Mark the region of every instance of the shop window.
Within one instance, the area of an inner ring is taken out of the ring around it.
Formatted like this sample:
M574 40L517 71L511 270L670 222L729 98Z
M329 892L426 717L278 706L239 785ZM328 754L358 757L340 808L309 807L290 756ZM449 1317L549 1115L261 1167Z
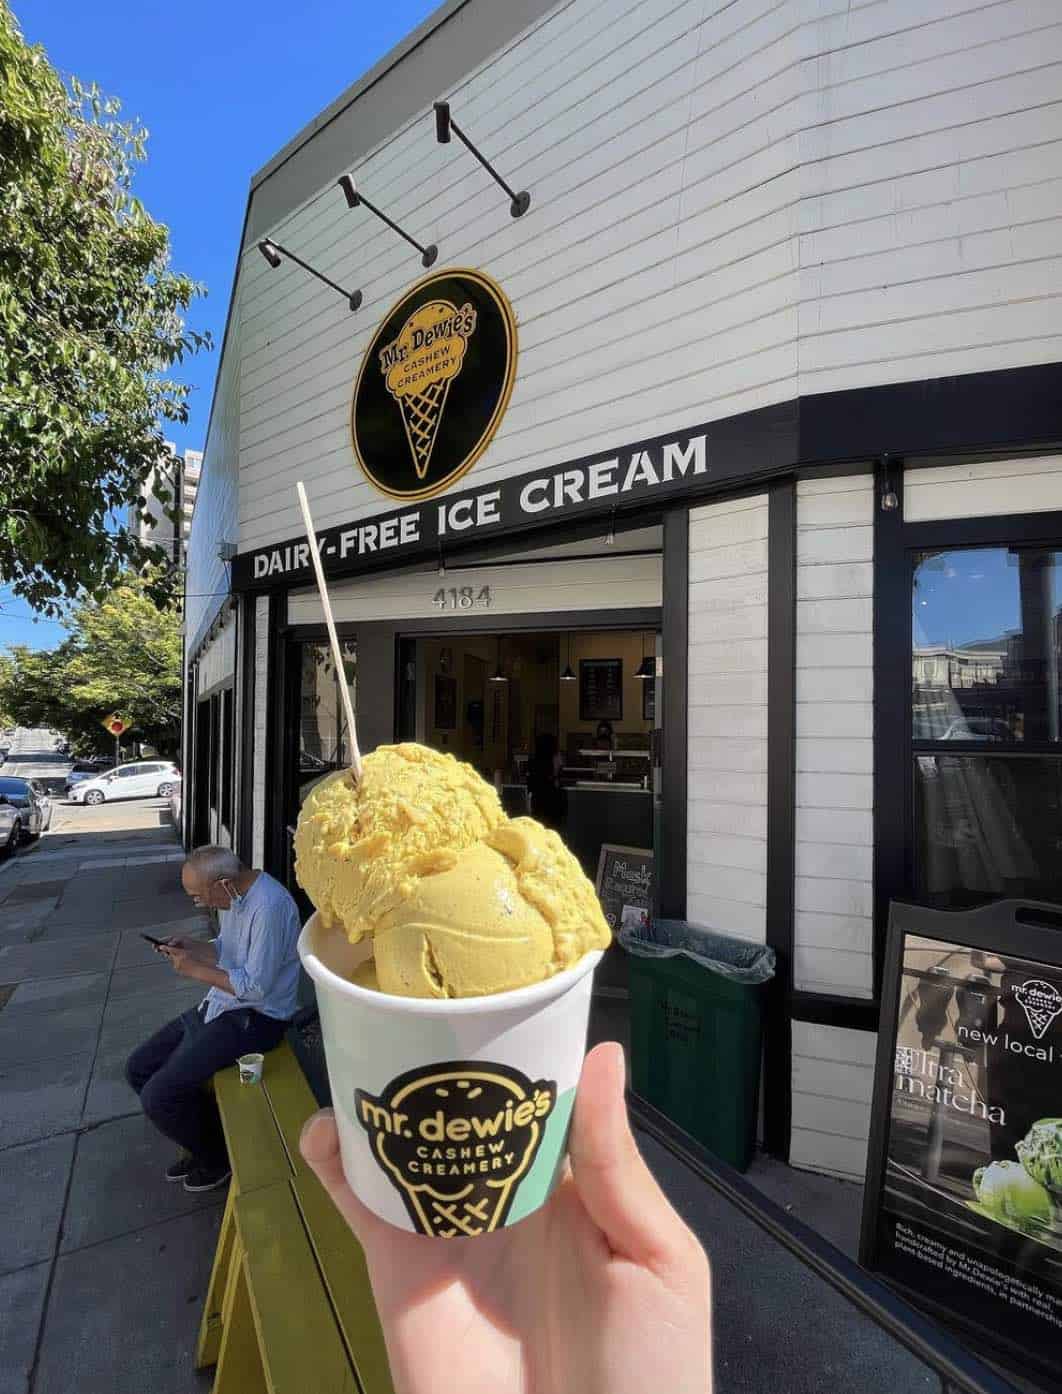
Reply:
M913 744L913 866L915 895L926 903L950 907L975 904L1004 895L1056 901L1062 899L1062 744L1060 551L1041 545L996 545L918 551L913 554L912 593L911 733Z
M350 747L343 703L339 683L345 680L350 690L353 708L357 710L356 647L353 640L342 640L343 674L337 675L329 643L316 641L299 644L298 677L299 684L298 701L297 801L300 806L309 788L324 775L349 763Z

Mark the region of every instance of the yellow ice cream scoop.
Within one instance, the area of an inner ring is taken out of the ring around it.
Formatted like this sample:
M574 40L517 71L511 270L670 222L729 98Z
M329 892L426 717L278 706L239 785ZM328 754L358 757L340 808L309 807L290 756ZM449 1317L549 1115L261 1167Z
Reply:
M364 965L353 980L388 993L419 997L464 997L495 993L538 982L577 963L587 952L607 947L611 935L591 883L557 834L529 818L507 819L492 787L467 765L416 744L384 747L364 758L362 780L355 786L346 772L321 781L304 802L295 841L297 876L328 926L339 922L353 943L372 935L375 962Z
M526 817L501 824L481 843L455 854L450 867L419 878L413 892L377 921L374 940L375 984L368 970L357 981L389 993L418 997L463 997L495 993L535 983L575 964L586 952L607 947L611 935L591 885L576 860L555 833Z
M377 918L411 891L418 878L448 864L448 854L475 845L506 819L495 789L470 767L450 756L413 743L381 747L363 758L361 778L356 784L350 771L339 771L316 784L303 803L295 836L296 876L328 927L339 922L353 942L372 932Z

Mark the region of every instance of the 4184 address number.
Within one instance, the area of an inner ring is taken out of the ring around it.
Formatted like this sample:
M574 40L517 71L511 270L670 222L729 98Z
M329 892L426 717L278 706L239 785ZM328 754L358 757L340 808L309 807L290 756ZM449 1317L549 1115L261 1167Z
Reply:
M473 608L489 608L493 602L492 589L488 584L477 589L471 586L439 588L432 598L432 605L439 610L465 610Z

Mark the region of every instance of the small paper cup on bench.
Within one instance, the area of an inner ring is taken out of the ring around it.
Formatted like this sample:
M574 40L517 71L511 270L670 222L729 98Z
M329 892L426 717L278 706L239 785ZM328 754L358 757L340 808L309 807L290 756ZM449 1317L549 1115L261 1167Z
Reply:
M341 928L328 929L314 913L298 940L301 961L315 985L346 1180L365 1205L395 1227L436 1237L471 1237L517 1223L542 1205L557 1185L565 1155L571 1113L585 1051L593 972L602 954L590 952L573 968L537 984L490 996L441 1000L394 996L356 986L349 977L371 953L371 942L351 946Z
M264 1062L264 1056L259 1053L251 1053L240 1057L237 1061L240 1083L249 1085L259 1083L262 1078Z

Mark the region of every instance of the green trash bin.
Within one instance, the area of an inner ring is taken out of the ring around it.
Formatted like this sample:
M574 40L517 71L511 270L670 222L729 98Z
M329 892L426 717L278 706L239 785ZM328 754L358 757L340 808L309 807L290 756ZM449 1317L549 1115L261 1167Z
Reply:
M635 1091L703 1145L741 1171L749 1167L755 1144L762 1041L766 997L776 961L773 949L679 921L659 919L651 925L622 929L617 937L629 954L632 1078Z

